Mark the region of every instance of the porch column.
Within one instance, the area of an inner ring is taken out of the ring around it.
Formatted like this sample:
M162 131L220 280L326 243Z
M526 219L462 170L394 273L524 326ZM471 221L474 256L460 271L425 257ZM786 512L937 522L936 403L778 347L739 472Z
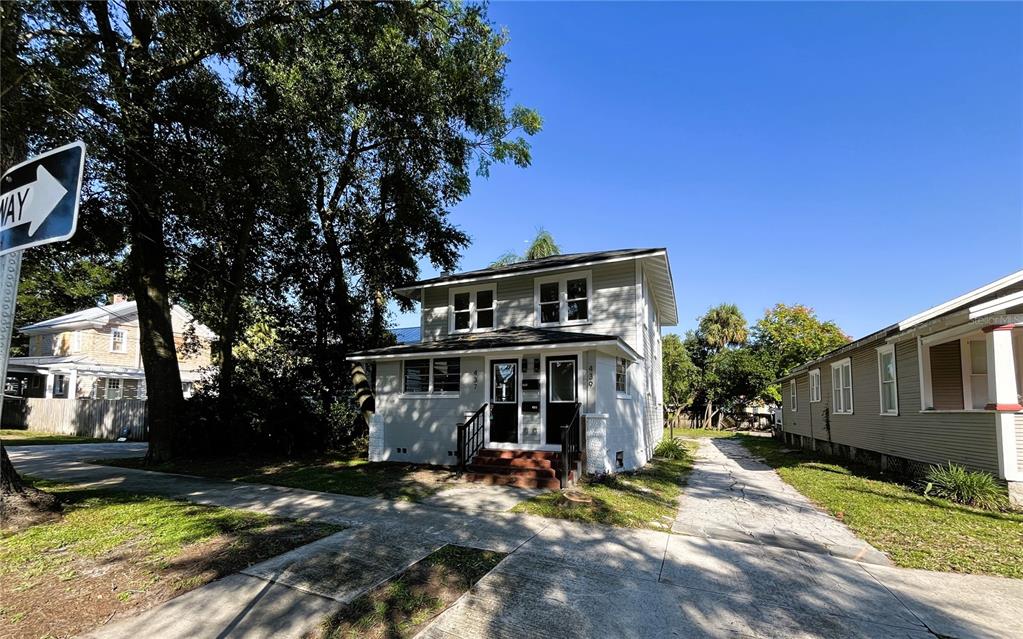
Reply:
M54 384L54 374L51 372L47 372L44 379L44 398L53 398Z
M68 376L66 397L69 399L77 399L77 388L78 376L77 369L72 369Z
M1014 358L1011 337L1014 324L985 327L987 359L987 369L989 397L985 409L995 411L999 471L999 475L1007 481L1023 481L1023 473L1020 469L1016 445L1015 414L1022 409L1016 389Z

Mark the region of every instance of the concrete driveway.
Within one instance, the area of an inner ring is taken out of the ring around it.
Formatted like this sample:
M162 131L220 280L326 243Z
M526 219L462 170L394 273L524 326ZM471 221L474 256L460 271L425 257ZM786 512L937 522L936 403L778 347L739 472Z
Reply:
M286 516L346 523L352 528L183 595L139 616L110 623L91 636L186 637L297 637L315 627L324 615L446 543L504 551L510 555L419 635L428 638L477 637L934 637L988 638L1023 637L1023 580L898 569L807 551L697 536L583 525L503 512L471 511L97 466L82 461L103 456L124 456L131 447L98 445L10 448L12 459L21 472L54 480L102 485L111 489L140 491Z

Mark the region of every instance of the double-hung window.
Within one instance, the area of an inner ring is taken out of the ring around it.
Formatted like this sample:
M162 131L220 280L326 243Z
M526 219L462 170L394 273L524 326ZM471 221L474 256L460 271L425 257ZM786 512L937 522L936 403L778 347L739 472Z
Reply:
M457 395L460 390L460 358L437 358L433 359L404 360L402 390L404 394L438 394Z
M535 282L535 311L538 325L542 326L589 323L591 316L592 281L590 272L537 278Z
M809 387L810 403L821 402L821 388L820 369L814 369L809 372Z
M116 328L111 330L110 352L123 353L127 351L127 339L126 330Z
M880 415L898 415L898 402L897 379L894 344L891 344L877 348L879 379Z
M453 333L489 330L495 328L496 288L492 285L481 287L451 289L450 296L451 319L449 331Z
M851 360L847 358L838 362L831 364L832 384L832 414L853 414L853 392L851 370Z
M797 389L797 384L795 379L790 381L790 399L791 411L796 412L798 408Z
M628 370L630 362L623 358L617 358L616 363L615 382L616 392L619 397L629 397L629 387Z

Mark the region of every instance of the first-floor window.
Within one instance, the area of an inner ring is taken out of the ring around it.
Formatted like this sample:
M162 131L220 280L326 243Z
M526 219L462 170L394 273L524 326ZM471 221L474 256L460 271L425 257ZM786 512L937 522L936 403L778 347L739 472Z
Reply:
M832 412L836 414L851 414L853 411L853 393L851 373L851 359L847 359L831 365L832 379L832 389L833 397Z
M439 393L458 393L460 386L460 360L457 358L447 358L445 359L434 359L432 368L433 376L433 387L432 392Z
M425 393L429 392L430 363L428 359L422 360L406 360L404 364L404 370L403 393Z
M790 380L790 402L792 411L797 411L797 387L796 380Z
M616 358L616 371L615 378L616 392L621 395L628 395L629 391L628 384L628 373L629 361L623 358Z
M106 381L106 391L105 395L108 400L122 399L122 383L120 379L112 378L108 378Z
M809 372L809 386L810 402L821 402L820 370L816 369Z
M54 375L53 396L63 396L66 391L66 377L63 375Z
M888 345L878 349L879 385L881 414L888 415L898 415L898 399L896 369L894 345Z
M438 358L434 359L406 360L404 363L403 380L403 392L414 394L441 393L457 394L460 389L460 358Z

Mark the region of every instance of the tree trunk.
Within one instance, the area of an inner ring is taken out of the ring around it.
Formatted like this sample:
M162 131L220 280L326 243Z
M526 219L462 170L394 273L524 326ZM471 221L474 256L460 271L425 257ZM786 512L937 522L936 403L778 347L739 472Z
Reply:
M4 446L0 443L0 478L0 499L4 499L11 494L24 492L24 484L17 472L16 472Z
M142 361L147 381L149 444L146 460L151 463L166 461L174 456L174 430L183 418L183 396L168 295L166 250L156 168L147 158L147 150L153 146L154 127L151 121L141 122L125 142L125 176L127 184L127 204L131 247L128 260L132 286L137 305Z

